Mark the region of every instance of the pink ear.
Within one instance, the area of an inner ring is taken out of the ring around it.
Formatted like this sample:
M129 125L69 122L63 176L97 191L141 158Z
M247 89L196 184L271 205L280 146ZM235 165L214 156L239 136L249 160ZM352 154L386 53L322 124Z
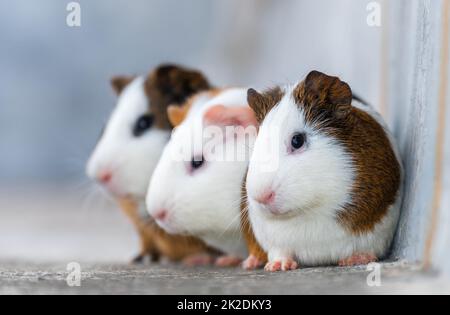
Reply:
M253 111L250 107L246 106L232 107L226 107L222 105L217 105L207 110L204 116L204 122L210 125L225 126L240 126L245 127L252 126L256 126L257 124L256 118Z

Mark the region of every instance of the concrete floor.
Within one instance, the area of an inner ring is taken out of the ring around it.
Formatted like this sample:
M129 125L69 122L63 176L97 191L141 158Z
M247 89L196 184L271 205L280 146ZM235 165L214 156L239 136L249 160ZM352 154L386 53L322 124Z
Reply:
M437 275L426 275L418 273L411 267L400 266L396 264L384 264L382 268L380 287L370 287L367 283L368 272L363 268L330 268L306 269L288 273L268 274L262 271L254 272L246 272L239 269L216 269L212 268L190 269L185 269L179 266L158 266L134 267L123 265L112 265L102 264L98 265L82 264L82 274L81 287L70 287L67 283L68 273L64 264L42 265L8 263L0 268L0 294L194 294L241 295L266 294L270 295L283 294L450 294L450 287L443 282Z
M305 269L289 273L269 274L262 271L248 272L238 269L218 269L210 268L186 269L180 266L167 264L140 266L131 266L126 263L137 251L137 240L130 225L112 203L105 202L103 198L94 198L90 201L77 195L73 190L27 191L0 193L0 294L207 294L337 294L440 293L450 293L450 286L435 273L423 274L416 267L398 263L386 263L381 266L381 287L370 287L367 283L368 271L364 268L325 268ZM69 287L66 280L68 273L66 265L71 262L78 262L82 269L81 287Z

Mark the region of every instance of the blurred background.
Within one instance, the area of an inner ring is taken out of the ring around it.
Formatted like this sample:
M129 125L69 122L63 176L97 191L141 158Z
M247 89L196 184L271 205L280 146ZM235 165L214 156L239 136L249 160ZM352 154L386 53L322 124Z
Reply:
M68 1L50 0L35 2L24 0L1 0L0 8L0 260L65 261L127 261L137 250L137 240L132 228L113 203L85 178L84 166L115 103L115 96L109 85L109 79L115 74L145 74L161 62L173 62L200 69L217 85L232 85L262 88L278 84L296 83L313 69L339 76L350 84L353 90L380 110L402 141L402 151L413 150L402 133L413 125L406 114L398 115L395 96L387 93L387 86L395 86L389 73L398 67L394 74L399 76L399 69L411 69L415 59L413 55L409 64L404 60L406 47L413 47L421 25L416 13L431 8L437 23L430 26L438 34L442 1L397 1L383 11L380 27L367 22L371 12L369 4L385 5L385 1L349 0L244 0L132 0L79 0L81 7L81 27L68 27L66 23ZM397 251L415 260L422 248L408 252L401 240L411 234L410 221L405 219ZM412 98L407 87L402 89L403 102ZM439 56L439 46L432 42L432 56ZM430 200L410 202L411 209ZM409 45L403 45L401 53L396 47L410 39ZM420 157L414 156L408 165L415 163ZM387 20L396 20L388 29ZM411 184L413 194L417 185Z

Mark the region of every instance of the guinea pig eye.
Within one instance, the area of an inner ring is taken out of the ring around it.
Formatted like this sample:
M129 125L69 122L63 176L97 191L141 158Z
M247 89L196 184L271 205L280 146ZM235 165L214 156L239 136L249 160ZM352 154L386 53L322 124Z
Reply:
M139 137L152 127L154 118L150 115L147 114L142 116L136 121L136 123L133 129L133 134L135 137Z
M192 159L191 164L192 170L196 170L200 168L204 165L204 158L203 156L200 158L196 157Z
M293 136L291 141L291 145L293 149L294 150L298 150L304 146L306 141L306 135L301 133L298 133Z

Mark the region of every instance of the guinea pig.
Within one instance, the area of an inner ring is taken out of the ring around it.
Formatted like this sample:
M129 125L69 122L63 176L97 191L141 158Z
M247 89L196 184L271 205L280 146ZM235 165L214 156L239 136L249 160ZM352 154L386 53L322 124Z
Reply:
M247 103L247 89L228 89L221 91L214 91L197 95L184 106L188 109L182 123L174 130L171 138L164 151L150 183L147 199L147 208L158 224L170 233L198 236L209 245L222 251L226 254L215 262L219 266L236 266L248 255L241 231L240 217L242 185L247 169L253 142L256 137L256 118ZM173 114L182 110L174 110Z
M136 261L140 260L149 253L156 259L160 254L174 260L178 260L188 255L205 251L205 244L196 239L183 237L170 236L162 231L153 221L143 218L139 212L139 208L144 202L150 178L164 148L170 137L171 129L167 114L167 106L175 104L181 104L190 96L199 91L205 90L210 87L206 78L200 72L172 65L161 65L147 76L131 77L122 76L113 78L111 83L118 96L117 104L88 163L87 170L88 176L97 181L111 193L119 202L120 206L135 226L140 236L142 251Z
M277 87L263 93L250 89L248 93L248 101L260 124L259 131L247 176L248 215L258 242L268 254L269 261L265 267L266 271L284 271L297 269L300 265L307 266L334 265L349 266L366 264L384 258L391 244L398 220L402 196L403 171L400 158L393 138L382 119L371 107L354 99L349 85L336 78L313 70L299 85L283 88Z

